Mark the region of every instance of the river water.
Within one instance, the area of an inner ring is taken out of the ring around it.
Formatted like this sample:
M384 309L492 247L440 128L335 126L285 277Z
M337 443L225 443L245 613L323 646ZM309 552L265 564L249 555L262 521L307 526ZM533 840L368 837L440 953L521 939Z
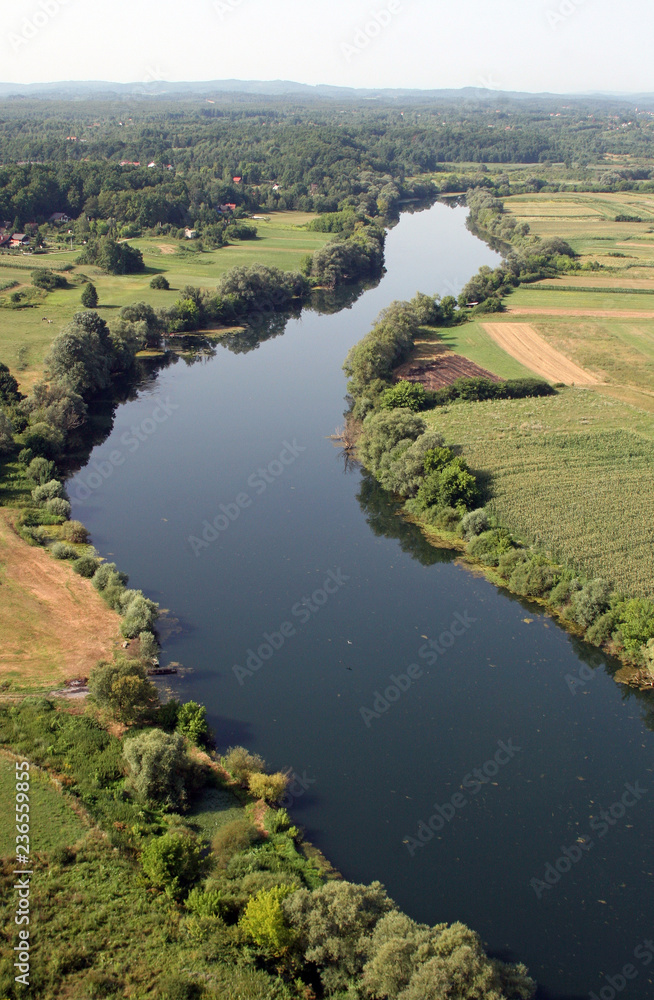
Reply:
M129 574L131 582L168 610L162 663L176 661L193 670L177 682L179 695L206 703L220 747L244 743L276 769L293 768L298 777L290 812L343 875L353 881L381 880L405 912L426 923L461 920L479 932L493 955L527 962L545 997L570 1000L612 989L605 982L632 961L638 978L626 984L624 997L652 996L652 973L632 953L654 930L652 902L654 787L651 780L654 735L643 723L649 704L616 686L605 658L574 640L542 613L455 564L449 553L431 548L360 469L348 467L329 437L343 421L345 382L341 362L386 304L422 292L456 293L481 264L495 264L498 255L465 228L466 209L441 205L403 218L387 237L386 276L351 307L329 315L306 310L279 335L245 354L218 347L214 356L190 365L180 360L144 386L135 400L118 407L112 433L69 484L75 516L89 525L97 549ZM219 516L215 540L202 526Z

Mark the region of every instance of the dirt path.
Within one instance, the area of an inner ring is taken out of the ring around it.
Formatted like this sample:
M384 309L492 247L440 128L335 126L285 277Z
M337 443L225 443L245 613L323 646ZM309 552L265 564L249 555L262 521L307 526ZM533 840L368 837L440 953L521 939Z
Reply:
M611 318L642 319L654 319L654 312L637 310L606 310L558 307L509 307L506 313L514 315L559 316L578 317Z
M484 329L500 347L517 360L538 374L552 382L560 382L573 385L594 385L599 383L599 379L584 370L547 343L529 324L515 323L484 323Z
M19 685L35 685L57 683L76 676L88 676L90 670L100 659L110 656L120 637L120 616L106 606L89 581L77 576L66 563L58 562L42 549L30 546L16 535L11 527L11 513L0 510L0 677L14 680Z

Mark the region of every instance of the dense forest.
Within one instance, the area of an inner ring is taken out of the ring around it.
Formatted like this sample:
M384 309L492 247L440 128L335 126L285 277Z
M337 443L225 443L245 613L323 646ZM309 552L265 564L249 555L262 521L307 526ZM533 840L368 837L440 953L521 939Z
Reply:
M475 184L484 183L485 164L508 163L543 164L559 163L582 170L612 154L643 158L652 146L653 113L610 103L554 100L537 104L503 100L439 105L327 101L301 104L257 98L244 105L194 100L81 101L75 104L17 99L5 102L0 117L0 147L4 151L0 175L0 215L15 229L46 221L53 212L134 223L141 227L219 222L222 204L249 210L297 209L330 212L349 207L362 209L369 214L393 214L404 199L425 197L434 187L425 183L424 174L434 174L440 192L461 190L461 184L448 165L457 161L480 165ZM651 169L613 167L607 162L607 171L587 180L603 191L654 186Z

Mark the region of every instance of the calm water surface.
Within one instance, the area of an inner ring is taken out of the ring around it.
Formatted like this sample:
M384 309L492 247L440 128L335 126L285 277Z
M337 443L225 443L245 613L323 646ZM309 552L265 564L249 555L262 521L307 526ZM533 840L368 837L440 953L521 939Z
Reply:
M456 293L479 265L496 263L497 255L465 229L466 210L439 205L403 219L387 238L387 276L352 307L329 316L306 311L279 336L246 353L218 352L202 363L173 365L117 412L113 432L69 485L73 498L96 466L118 450L125 460L87 500L74 502L74 515L89 525L97 548L171 614L163 658L194 669L178 683L181 695L206 703L221 746L243 742L275 768L292 767L303 779L291 811L313 840L350 881L380 880L408 914L423 922L462 920L480 932L492 953L527 963L546 997L576 998L600 991L654 931L651 883L654 858L650 833L654 821L653 736L642 721L648 704L624 693L607 674L603 658L580 645L540 613L455 565L447 553L428 548L417 531L397 518L390 500L358 469L347 469L328 436L342 423L345 355L389 301L422 292ZM378 718L362 712L414 663L423 671L397 701L377 702ZM203 524L226 510L233 517L240 496L241 513L217 539L201 548ZM638 977L622 994L632 998L654 995L651 974L637 961ZM253 673L236 672L268 640L281 647ZM414 841L439 806L443 806L443 827L419 848ZM596 818L624 795L626 783L637 787L628 807L616 806L609 826ZM424 659L426 638L438 642L454 621L459 635L445 634L434 663ZM513 748L497 759L499 740ZM540 889L547 869L555 885ZM134 426L145 439L135 447Z

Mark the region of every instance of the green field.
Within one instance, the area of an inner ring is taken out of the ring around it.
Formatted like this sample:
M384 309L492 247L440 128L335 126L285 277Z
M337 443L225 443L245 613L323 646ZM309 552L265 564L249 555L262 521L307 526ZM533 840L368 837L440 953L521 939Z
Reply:
M534 373L500 348L484 330L481 321L471 321L463 325L439 330L438 340L456 353L463 355L485 369L503 378L509 379L532 377Z
M549 554L589 576L602 576L627 593L654 597L654 423L650 415L594 391L569 388L554 397L480 403L458 403L430 412L426 417L429 426L441 431L448 442L462 446L464 455L474 469L492 475L490 507L502 523Z
M98 312L109 322L116 318L121 307L137 301L145 301L156 307L172 306L180 289L187 285L211 287L223 273L236 266L263 264L287 270L298 269L303 256L320 248L331 238L330 234L307 231L303 226L315 216L306 213L288 212L268 216L269 221L256 220L258 239L239 242L215 251L198 251L193 241L178 241L171 237L136 239L129 241L143 252L146 270L142 275L110 276L92 265L76 266L67 274L72 287L47 294L35 307L9 308L10 293L30 284L30 269L74 264L81 250L55 252L28 258L0 257L0 285L16 279L20 287L0 294L0 361L8 365L24 387L28 387L39 377L43 360L53 339L81 307L81 274L89 277L97 287L100 302ZM170 282L170 291L154 291L148 286L154 274L164 274Z
M54 787L48 777L33 767L31 771L29 796L30 814L30 839L32 852L50 852L58 848L72 846L87 833L87 828L68 802L66 797ZM0 857L15 856L16 842L16 831L12 803L16 794L14 758L0 752L0 796L4 806L0 823Z

